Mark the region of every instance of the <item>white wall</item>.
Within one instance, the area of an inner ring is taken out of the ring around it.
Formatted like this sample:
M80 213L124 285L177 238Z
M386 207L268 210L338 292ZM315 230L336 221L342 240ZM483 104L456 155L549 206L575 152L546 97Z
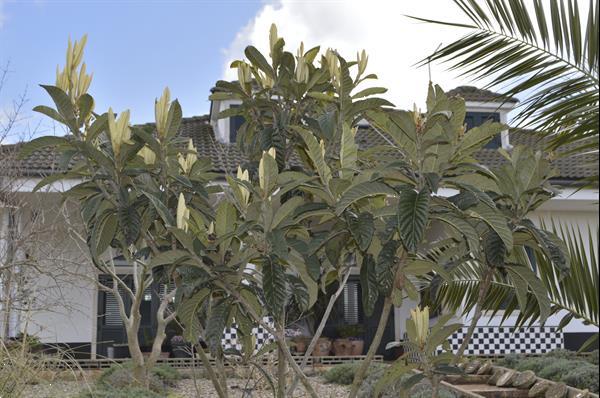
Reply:
M543 219L549 228L551 220L558 224L577 227L581 230L585 240L589 239L588 225L593 237L595 253L598 255L598 238L595 234L598 229L598 193L593 191L585 190L587 191L581 191L574 195L564 195L545 204L530 217L538 226ZM590 325L584 325L582 321L574 319L562 330L565 332L598 332L598 328ZM502 313L501 311L494 317L484 315L477 325L484 326L498 326L502 318ZM558 326L562 318L568 312L562 311L547 319L546 326ZM515 326L517 315L508 318L503 324L506 326ZM462 320L467 324L472 317L473 312L471 312Z
M20 317L19 327L22 331L26 327L29 334L37 335L43 343L54 343L69 342L73 343L86 342L92 343L95 339L97 290L94 281L95 273L86 255L87 249L84 243L72 237L69 233L65 213L72 217L76 215L75 211L60 212L60 194L39 193L37 194L25 193L22 205L26 210L21 214L22 228L27 228L28 221L32 218L34 212L38 214L39 223L36 227L38 233L32 234L26 250L29 258L28 265L24 267L28 280L27 287L30 299L29 314L25 310ZM77 223L70 226L77 227Z

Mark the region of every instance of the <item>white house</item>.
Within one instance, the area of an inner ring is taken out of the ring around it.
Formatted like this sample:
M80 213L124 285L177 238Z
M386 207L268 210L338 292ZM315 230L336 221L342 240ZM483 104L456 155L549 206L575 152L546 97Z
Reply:
M27 332L38 336L45 344L63 344L77 349L81 356L106 355L108 346L124 342L124 333L114 299L97 289L93 279L98 277L86 256L87 248L77 239L75 226L61 221L69 209L59 214L62 191L78 181L65 181L33 195L32 188L44 176L59 170L60 154L49 151L38 151L20 163L18 177L0 176L0 188L10 183L10 190L18 199L19 207L9 203L0 202L0 251L11 244L8 229L23 228L29 220L43 213L44 219L37 222L49 226L47 234L40 237L44 245L21 245L17 254L22 257L39 259L41 271L34 280L29 280L31 296L40 308L25 314L26 308L20 307L21 311L0 318L0 324L12 337L27 326ZM537 327L513 334L514 317L500 325L500 316L493 317L486 315L479 323L469 353L476 354L498 353L501 346L510 352L541 352L560 347L575 349L592 333L599 330L574 319L560 332L555 331L561 316L553 316L543 328ZM596 232L598 225L598 190L577 189L576 181L595 173L582 158L558 159L554 164L560 173L553 182L562 189L562 194L546 203L534 216L537 221L551 218L565 223L582 226ZM218 120L217 113L238 104L231 101L212 101L210 115L186 118L181 122L180 135L192 138L200 156L210 157L216 171L233 171L246 160L234 144L237 130L243 121L238 117ZM465 99L467 108L466 122L469 128L478 125L489 119L506 122L508 114L516 104L516 100L504 101L490 91L464 86L450 91L449 95L460 95ZM361 308L359 276L350 280L339 302L338 317L346 323L364 323L367 344L372 337L376 324L377 310L372 318L366 318ZM516 144L541 147L536 136L526 131L505 131L476 156L487 166L497 166L503 161L496 149L501 146L507 149ZM416 304L407 303L400 308L396 308L384 336L383 343L402 338L409 309ZM142 308L142 334L152 333L153 314L161 287L156 287L146 295L147 299ZM383 143L382 138L367 123L360 126L356 141L363 148ZM11 288L4 280L0 280L0 298ZM457 345L461 337L458 332L453 341ZM594 235L592 239L597 250L598 236ZM36 253L40 246L47 249L42 253Z

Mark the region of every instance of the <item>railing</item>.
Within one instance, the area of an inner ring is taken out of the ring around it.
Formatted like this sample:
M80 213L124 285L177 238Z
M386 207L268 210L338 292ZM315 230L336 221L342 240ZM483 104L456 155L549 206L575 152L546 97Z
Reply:
M308 365L321 366L326 366L347 363L358 362L363 360L367 357L364 354L357 356L329 356L309 357ZM81 369L105 369L117 363L123 363L129 361L129 358L121 358L115 359L102 358L98 359L81 359L75 360ZM158 364L167 364L175 368L203 368L202 361L198 358L189 358L159 358L157 361ZM376 362L383 362L383 356L377 354L372 361ZM298 363L302 362L303 356L299 355L294 355L294 360ZM232 366L236 365L236 361L227 361L224 366ZM211 357L209 360L213 365L216 361Z

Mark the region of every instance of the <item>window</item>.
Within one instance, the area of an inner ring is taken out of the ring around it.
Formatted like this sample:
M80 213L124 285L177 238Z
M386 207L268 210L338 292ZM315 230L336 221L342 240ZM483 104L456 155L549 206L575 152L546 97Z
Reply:
M241 127L245 120L243 116L239 115L238 116L234 116L230 117L229 134L229 142L232 143L236 142L237 138L237 133L240 127ZM231 105L230 108L235 108L239 107L239 105Z
M358 282L348 282L343 291L343 303L344 307L343 311L344 315L344 323L352 325L359 323L359 301Z
M500 122L499 113L489 112L467 112L465 118L465 122L467 126L467 131L475 127L479 126L483 124L489 120L497 122ZM496 149L502 146L501 135L499 134L486 144L485 148L490 149Z

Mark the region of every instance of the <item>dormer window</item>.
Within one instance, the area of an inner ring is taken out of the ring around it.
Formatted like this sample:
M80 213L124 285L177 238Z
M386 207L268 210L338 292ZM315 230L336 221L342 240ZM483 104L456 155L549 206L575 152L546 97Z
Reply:
M466 112L465 121L467 127L467 131L473 128L481 125L488 121L500 122L500 114L496 112L470 112ZM485 148L490 149L496 149L502 147L502 138L501 134L498 134L490 141L486 144Z
M518 102L517 98L508 98L504 97L500 94L485 89L481 89L473 86L460 86L447 92L448 96L456 96L461 97L465 100L466 112L465 121L468 129L481 125L487 120L491 120L505 124L508 122L508 113L514 109ZM507 150L511 149L509 133L508 129L503 131L485 146L489 149L496 149L501 147Z
M219 114L223 111L230 109L239 107L242 103L238 100L214 100L211 102L210 121L216 138L219 142L226 143L235 143L237 138L237 134L244 121L243 116L234 116L223 118L219 118Z

